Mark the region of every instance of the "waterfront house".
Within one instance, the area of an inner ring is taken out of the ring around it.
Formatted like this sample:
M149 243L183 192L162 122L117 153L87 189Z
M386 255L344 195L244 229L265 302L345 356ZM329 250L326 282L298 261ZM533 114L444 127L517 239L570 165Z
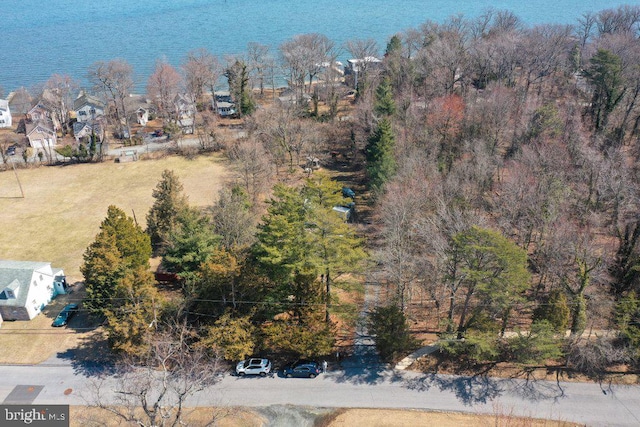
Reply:
M53 123L50 119L48 120L42 120L35 122L27 122L25 125L26 136L31 147L37 150L47 148L47 149L51 148L57 144L57 138Z
M101 120L97 120L91 123L87 122L75 122L73 125L73 130L75 139L78 143L82 138L87 138L94 134L97 138L97 142L102 142L104 135L104 130L102 125Z
M86 122L94 120L99 117L104 115L105 111L105 105L97 98L87 94L82 91L80 95L74 102L74 110L76 114L76 118L78 122Z
M135 115L136 113L136 119L137 123L145 127L149 120L149 112L148 108L140 107L136 110Z
M358 87L358 79L361 78L370 72L382 69L383 64L381 59L371 56L363 58L349 59L344 69L345 82L353 87Z
M213 107L215 112L221 117L230 117L236 114L235 104L233 102L230 92L226 91L216 91L213 98Z
M8 100L0 99L0 128L6 128L12 126L12 118Z
M52 268L51 263L45 262L0 260L0 318L7 320L30 320L37 316L48 303L57 295L66 293L67 285L63 270Z
M186 95L182 94L177 94L174 100L174 107L176 116L176 120L189 119L194 117L196 111L196 107L195 103L190 100Z

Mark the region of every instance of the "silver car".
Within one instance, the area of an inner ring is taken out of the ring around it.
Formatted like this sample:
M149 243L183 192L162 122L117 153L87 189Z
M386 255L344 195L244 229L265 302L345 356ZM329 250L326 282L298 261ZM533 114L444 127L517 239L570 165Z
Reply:
M268 359L260 358L252 358L239 362L236 366L236 373L238 376L251 375L256 375L265 376L270 373L272 367L271 363Z

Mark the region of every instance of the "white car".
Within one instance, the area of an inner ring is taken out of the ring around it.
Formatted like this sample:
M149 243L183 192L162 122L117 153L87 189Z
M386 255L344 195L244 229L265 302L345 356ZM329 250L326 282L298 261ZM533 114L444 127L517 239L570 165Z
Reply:
M238 376L251 375L256 375L265 376L271 372L271 363L268 359L260 358L252 358L239 362L236 366L236 373Z

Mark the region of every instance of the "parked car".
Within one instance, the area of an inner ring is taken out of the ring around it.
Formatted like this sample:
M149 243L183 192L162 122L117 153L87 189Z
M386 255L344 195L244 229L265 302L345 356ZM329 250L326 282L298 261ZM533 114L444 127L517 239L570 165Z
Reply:
M347 187L342 187L342 193L343 197L347 198L351 198L351 199L355 198L355 193L351 188Z
M264 377L271 372L272 364L268 359L262 358L251 358L240 362L236 366L236 374L240 376L249 375L259 375Z
M17 146L16 144L12 144L14 145L10 145L6 150L6 154L7 156L11 156L15 155Z
M296 377L301 378L314 378L322 372L322 367L318 362L306 360L300 360L290 365L285 367L283 371L283 375L288 378Z
M162 137L164 134L163 130L161 129L156 129L152 134L153 137Z
M66 326L70 320L77 312L79 307L78 304L70 303L65 306L57 316L54 320L52 324L53 327L59 327Z

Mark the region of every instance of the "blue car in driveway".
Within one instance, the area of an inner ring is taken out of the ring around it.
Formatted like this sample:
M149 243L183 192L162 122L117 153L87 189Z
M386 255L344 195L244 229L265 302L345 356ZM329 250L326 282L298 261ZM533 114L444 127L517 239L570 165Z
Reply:
M77 313L78 309L78 304L72 303L66 305L57 316L54 320L52 324L53 327L59 327L66 326L72 317Z
M283 375L288 378L298 377L299 378L314 378L319 375L322 371L322 367L318 362L305 360L300 360L292 364L285 367L283 371Z

